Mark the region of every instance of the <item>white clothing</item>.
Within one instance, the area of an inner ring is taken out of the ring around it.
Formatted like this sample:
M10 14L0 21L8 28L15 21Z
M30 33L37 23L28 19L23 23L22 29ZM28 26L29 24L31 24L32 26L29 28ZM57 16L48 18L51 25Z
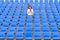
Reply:
M30 12L30 9L28 9L27 12L28 15L33 15L34 13L33 9L32 8Z

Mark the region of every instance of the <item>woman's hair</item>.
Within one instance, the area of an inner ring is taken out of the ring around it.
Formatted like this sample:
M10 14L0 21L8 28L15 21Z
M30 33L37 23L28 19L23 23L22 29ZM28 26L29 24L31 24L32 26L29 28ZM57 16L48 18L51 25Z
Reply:
M31 10L32 8L32 6L30 5L28 5L28 10L30 6Z

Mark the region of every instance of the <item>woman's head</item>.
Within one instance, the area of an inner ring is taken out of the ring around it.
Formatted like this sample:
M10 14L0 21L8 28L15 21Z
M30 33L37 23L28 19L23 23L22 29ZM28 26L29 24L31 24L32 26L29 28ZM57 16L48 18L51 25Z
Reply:
M32 6L28 5L28 9L32 9Z

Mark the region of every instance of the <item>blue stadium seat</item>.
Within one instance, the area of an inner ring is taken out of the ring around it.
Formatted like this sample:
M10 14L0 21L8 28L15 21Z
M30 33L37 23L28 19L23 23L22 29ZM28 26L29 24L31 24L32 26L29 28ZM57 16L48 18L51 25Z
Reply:
M29 29L29 26L27 30L26 28L26 32L32 32L32 29Z
M60 23L60 16L56 17L56 22L59 23Z
M40 5L44 4L43 3L43 0L40 0Z
M58 5L58 0L55 0L54 3Z
M18 27L18 32L19 32L23 33L24 31L24 27Z
M2 0L0 0L0 4L2 4Z
M13 0L10 0L10 3L13 3Z
M0 32L0 39L5 37L3 32Z
M46 33L45 31L44 36L45 39L50 39L50 33Z
M50 3L51 6L53 4L53 0L50 0L49 4Z
M7 38L14 38L14 32L8 32L7 34Z
M34 7L35 10L38 10L38 0L35 0Z
M6 33L8 27L1 26L1 31L0 32L5 33Z
M24 33L18 32L16 34L16 38L18 39L22 39L24 35L22 34Z
M9 32L15 32L16 31L16 27L10 27Z
M41 33L40 32L38 33L34 33L34 38L37 39L41 39Z
M30 0L30 3L29 3L32 7L33 5L33 0Z
M17 22L12 22L11 27L16 27Z
M18 3L18 0L15 0L15 3Z
M26 39L32 39L32 33L28 33L28 31L25 36Z
M20 26L18 27L24 27L24 23L22 23L18 25Z
M8 18L5 18L5 22L11 23L10 22L12 16L8 16Z
M29 23L31 22L32 24L32 16L29 16L27 20L28 24Z
M30 27L31 28L32 27L32 23L27 23L26 27Z
M29 32L27 33L32 33L32 25L30 24L31 25L27 25L26 28L26 33ZM29 31L29 29L30 29L30 30Z
M37 33L41 31L40 28L41 27L35 27L34 29L34 33Z
M36 20L36 21L33 22L35 23L40 23L40 20Z
M48 0L45 0L45 4L47 5L48 4Z
M3 19L0 18L0 24L2 24L3 20Z
M58 30L56 29L52 29L52 32L58 32Z
M55 33L57 32L53 33L52 37L54 38L52 39L60 39L60 37L59 33Z
M49 30L44 30L43 28L43 32L49 32ZM46 27L45 29L47 29Z

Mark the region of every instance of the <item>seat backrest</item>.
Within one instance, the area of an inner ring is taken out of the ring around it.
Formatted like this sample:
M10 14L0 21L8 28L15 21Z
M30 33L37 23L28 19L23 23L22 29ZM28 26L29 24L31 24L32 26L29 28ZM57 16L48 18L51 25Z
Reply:
M48 0L45 0L45 4L48 4Z
M51 3L53 3L53 0L50 0Z
M4 1L5 0L0 0L0 3L3 3Z
M23 0L24 5L25 4L29 4L28 3L29 0Z
M18 0L15 0L16 3L18 3Z
M40 4L43 3L43 0L40 0Z
M54 3L58 3L58 0L55 0Z

